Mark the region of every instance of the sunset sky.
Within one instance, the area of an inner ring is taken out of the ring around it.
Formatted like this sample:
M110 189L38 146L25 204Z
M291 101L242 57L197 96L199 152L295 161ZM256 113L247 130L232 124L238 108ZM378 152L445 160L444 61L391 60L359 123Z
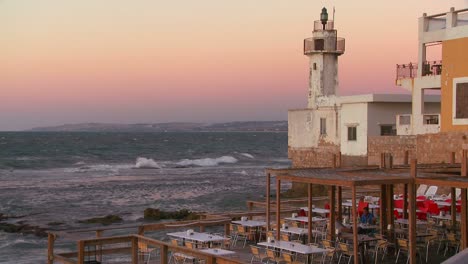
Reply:
M86 122L128 123L185 121L208 122L259 120L286 120L288 108L305 108L308 72L307 59L302 53L303 39L311 36L313 21L318 19L322 7L328 7L331 19L333 6L336 8L335 23L339 36L346 38L346 53L340 57L340 94L404 92L394 85L395 64L417 61L417 18L425 12L429 14L447 12L452 6L459 9L468 7L468 1L414 0L375 1L247 0L168 0L164 1L152 0L0 0L0 130L19 130L33 127Z

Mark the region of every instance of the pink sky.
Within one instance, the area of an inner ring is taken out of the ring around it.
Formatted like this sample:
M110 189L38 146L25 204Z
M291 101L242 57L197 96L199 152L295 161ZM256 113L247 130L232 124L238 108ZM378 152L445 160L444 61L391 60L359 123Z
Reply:
M336 27L340 36L346 38L346 53L340 57L340 94L404 92L394 86L395 64L415 61L417 54L417 19L423 12L432 13L447 12L452 5L458 9L468 7L466 1L415 0L409 1L311 1L249 0L229 1L202 0L194 1L156 1L92 0L74 1L52 0L31 1L25 0L0 0L0 87L2 102L0 106L0 130L15 130L41 126L83 122L115 122L124 123L181 121L216 122L240 120L285 120L288 108L305 108L308 76L307 59L302 53L302 40L311 36L313 21L318 19L322 7L336 8Z

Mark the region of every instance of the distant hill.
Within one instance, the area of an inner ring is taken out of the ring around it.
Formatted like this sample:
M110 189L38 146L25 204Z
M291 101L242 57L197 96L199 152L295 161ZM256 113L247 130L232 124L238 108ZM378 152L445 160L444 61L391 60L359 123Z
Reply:
M29 131L44 132L230 132L238 132L259 131L270 132L277 131L286 132L288 128L288 124L287 121L249 121L245 122L213 123L212 124L176 122L168 123L158 123L136 124L123 124L101 123L92 123L66 124L58 126L44 127L39 127L28 130Z

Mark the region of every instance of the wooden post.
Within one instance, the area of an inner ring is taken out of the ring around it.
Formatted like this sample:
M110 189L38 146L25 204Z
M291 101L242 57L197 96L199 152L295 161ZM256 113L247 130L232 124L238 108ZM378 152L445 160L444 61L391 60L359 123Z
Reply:
M467 196L467 189L462 187L461 192L461 223L460 221L461 229L461 239L462 245L461 249L464 250L462 249L468 248L468 231L467 224L468 218L467 201L468 197Z
M467 228L468 214L467 202L468 196L467 189L462 187L461 192L461 217L460 221L461 229L461 241L462 243L461 248L462 250L466 248L468 248L468 226ZM467 168L467 161L466 152L467 151L463 150L462 160L461 161L462 167L461 176L463 177L467 177L468 175Z
M205 232L205 227L203 224L199 226L199 229L201 233Z
M403 202L403 218L408 219L408 184L404 184Z
M249 213L253 210L253 202L249 201L247 201L247 208ZM250 220L252 220L252 216L249 214L249 216L248 216Z
M404 157L404 165L409 165L409 151L407 150L405 150Z
M166 245L162 245L160 249L160 263L163 264L167 264L168 262L168 257L167 259L168 253L168 246Z
M138 235L144 236L144 231L145 233L144 226L139 226L138 229Z
M132 264L138 264L138 239L137 237L133 237L131 241L131 246L132 260Z
M312 241L312 207L313 198L312 200L313 195L312 190L313 187L311 183L309 183L307 184L308 194L308 215L307 213L308 219L308 243L311 243Z
M48 233L48 255L47 264L53 264L54 260L54 247L55 239L56 239L54 234L50 233Z
M353 242L354 258L354 262L355 264L359 264L359 250L358 231L357 211L356 204L356 188L353 184L352 189L352 208L353 232Z
M96 238L101 238L103 233L103 230L96 230ZM103 255L99 254L97 256L97 261L102 261L102 256ZM102 245L97 245L96 248L97 251L100 251L102 249Z
M281 229L280 220L281 216L280 195L281 185L281 181L277 178L276 183L277 181L276 199L276 240L279 241L280 239L280 227Z
M85 245L84 241L80 240L77 243L77 250L78 248L77 257L77 264L84 264L85 255L85 251L84 246Z
M393 225L392 226L393 228L394 224L394 217L393 210L394 212L393 194L393 185L391 184L389 184L385 187L387 187L386 193L387 211L387 221L386 219L387 224Z
M456 152L451 152L451 156L450 161L451 164L455 164L456 158Z
M224 234L227 236L231 235L230 234L230 224L225 224L224 227Z
M451 213L452 229L454 233L456 230L456 223L457 225L456 216L457 212L456 211L456 189L452 187L451 190Z
M343 218L342 213L342 187L340 186L338 186L337 197L337 216L340 221L342 221Z
M417 211L416 202L416 195L415 180L417 176L417 160L412 158L411 162L411 166L410 173L411 173L412 181L409 185L409 234L410 264L416 264L416 253L417 249L416 244L416 209Z
M336 197L335 198L336 187L334 186L329 186L329 191L330 205L329 224L329 235L328 239L332 241L334 241L335 235L335 211L336 203L335 205Z
M380 227L381 235L384 235L384 231L386 230L387 226L386 217L385 217L387 209L386 202L386 185L381 185L380 188L381 189L380 194L380 206L379 211Z
M270 173L267 173L266 182L266 225L267 231L270 231L270 209L271 203L270 199L271 193L270 189L271 181L271 177Z

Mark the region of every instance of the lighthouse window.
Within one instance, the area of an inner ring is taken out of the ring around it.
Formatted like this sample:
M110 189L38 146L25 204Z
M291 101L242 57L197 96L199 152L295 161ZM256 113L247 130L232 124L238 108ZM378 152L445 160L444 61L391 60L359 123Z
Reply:
M317 68L317 67L316 63L313 63L313 70L316 70Z
M315 39L314 42L315 46L315 50L324 50L324 39Z

